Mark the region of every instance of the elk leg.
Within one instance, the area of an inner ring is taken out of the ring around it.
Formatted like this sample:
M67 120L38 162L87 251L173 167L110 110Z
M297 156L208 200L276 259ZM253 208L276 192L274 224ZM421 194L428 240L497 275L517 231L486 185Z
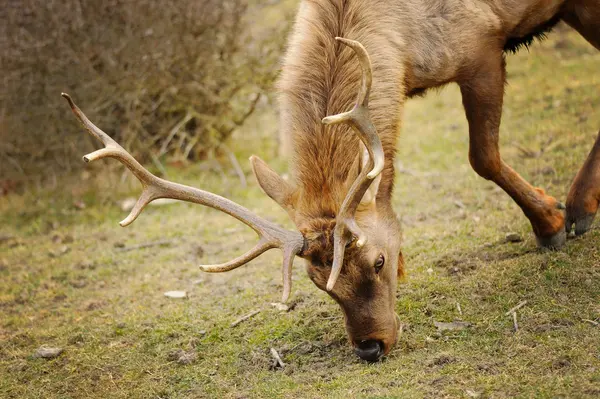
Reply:
M600 0L575 0L568 3L565 7L565 12L562 18L566 23L576 30L590 43L600 51Z
M558 248L564 244L566 237L564 226L565 218L563 211L564 207L554 198L545 194L544 190L532 186L501 159L498 141L503 99L505 76L505 66L502 54L498 51L491 54L485 54L480 58L481 64L471 70L477 71L459 83L469 127L470 142L469 159L474 170L481 176L498 184L521 208L530 221L539 246L551 248Z
M567 218L566 231L570 232L573 224L575 224L575 234L580 235L589 230L594 218L600 204L600 131L594 145L588 157L576 176L570 189L567 199Z

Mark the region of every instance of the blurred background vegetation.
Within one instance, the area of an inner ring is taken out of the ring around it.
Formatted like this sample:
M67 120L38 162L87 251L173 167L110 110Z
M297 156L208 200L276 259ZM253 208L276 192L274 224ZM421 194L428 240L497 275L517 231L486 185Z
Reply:
M153 166L158 173L164 173L164 164L184 164L218 156L232 159L235 146L231 136L258 109L272 108L270 94L294 11L295 1L215 0L182 0L174 2L109 0L83 2L79 0L8 0L0 4L0 65L3 89L0 93L0 194L18 190L30 183L43 186L45 181L80 167L81 156L97 147L78 125L60 95L63 91L69 93L90 119L142 161Z

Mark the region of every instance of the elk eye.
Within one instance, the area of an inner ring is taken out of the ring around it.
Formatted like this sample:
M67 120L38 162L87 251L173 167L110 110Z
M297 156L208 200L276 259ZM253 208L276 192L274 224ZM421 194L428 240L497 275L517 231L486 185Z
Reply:
M383 267L385 263L385 259L383 255L381 254L380 254L375 264L375 270L378 274Z

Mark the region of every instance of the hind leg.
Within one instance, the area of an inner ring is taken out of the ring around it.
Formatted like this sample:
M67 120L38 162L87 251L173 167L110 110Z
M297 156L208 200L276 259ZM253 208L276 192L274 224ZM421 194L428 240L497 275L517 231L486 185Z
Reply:
M572 0L565 5L564 14L562 18L564 21L576 30L590 43L600 51L600 0Z
M575 224L575 234L580 235L586 232L590 227L600 204L600 131L597 139L587 159L575 178L568 195L566 204L567 212L566 231L570 232L573 224Z

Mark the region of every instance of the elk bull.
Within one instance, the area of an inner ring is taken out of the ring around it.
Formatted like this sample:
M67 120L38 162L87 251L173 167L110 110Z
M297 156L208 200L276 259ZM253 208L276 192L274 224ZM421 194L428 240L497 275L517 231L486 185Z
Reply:
M431 0L347 1L305 0L300 6L279 83L282 133L292 141L292 181L288 183L257 157L251 157L254 173L264 192L286 210L299 231L286 231L229 200L209 192L169 182L152 175L111 138L91 123L64 93L78 119L106 147L83 157L86 162L113 156L127 166L142 183L144 189L137 204L121 225L129 225L151 200L168 197L209 206L232 215L255 230L260 238L256 246L245 254L225 264L200 267L207 272L223 272L239 267L273 247L283 251L283 301L290 295L292 262L296 255L307 260L307 273L313 282L337 301L344 312L348 334L358 356L372 362L389 352L396 339L395 294L398 276L403 274L400 225L391 204L394 175L394 155L404 101L429 89L454 82L459 84L469 125L470 144L469 159L476 173L498 184L521 208L530 221L539 246L559 248L574 224L576 235L588 230L600 202L600 136L572 186L565 206L525 181L500 156L498 142L505 78L505 51L513 51L545 33L561 20L573 27L594 46L600 50L600 0Z

